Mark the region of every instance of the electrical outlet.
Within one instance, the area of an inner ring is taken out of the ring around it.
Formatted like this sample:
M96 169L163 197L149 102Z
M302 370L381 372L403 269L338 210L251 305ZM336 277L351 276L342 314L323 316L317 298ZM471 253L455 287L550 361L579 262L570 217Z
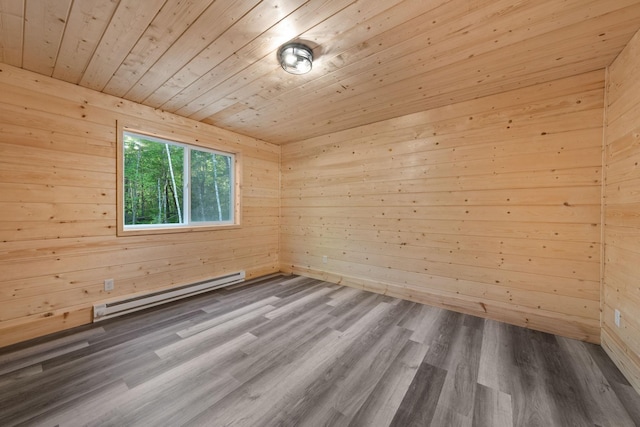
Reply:
M114 289L114 279L105 279L104 282L104 291L108 291L107 292L115 290Z
M614 316L615 323L617 327L620 327L621 325L621 314L619 310L617 309L615 309Z
M328 261L328 258L326 255L322 257L322 261L325 265Z

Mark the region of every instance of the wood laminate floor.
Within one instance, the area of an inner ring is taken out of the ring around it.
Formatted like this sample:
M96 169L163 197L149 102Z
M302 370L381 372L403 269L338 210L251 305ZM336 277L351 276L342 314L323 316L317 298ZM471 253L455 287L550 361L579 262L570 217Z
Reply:
M518 426L632 426L640 424L640 398L599 346L301 277L278 277L241 287L211 293L0 350L0 426L137 426Z

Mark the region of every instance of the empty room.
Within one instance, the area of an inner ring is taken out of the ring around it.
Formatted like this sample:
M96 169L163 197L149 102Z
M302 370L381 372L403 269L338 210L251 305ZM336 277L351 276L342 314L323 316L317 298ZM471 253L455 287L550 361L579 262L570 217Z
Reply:
M0 426L469 426L639 426L640 417L640 0L0 0Z

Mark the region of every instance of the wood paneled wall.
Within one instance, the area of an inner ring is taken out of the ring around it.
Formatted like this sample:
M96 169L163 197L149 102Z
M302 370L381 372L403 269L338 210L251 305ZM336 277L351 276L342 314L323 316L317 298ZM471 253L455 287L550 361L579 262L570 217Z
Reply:
M610 67L607 82L607 101L605 135L606 149L605 162L604 218L604 243L605 259L603 289L602 345L640 393L640 78L640 33L638 33ZM620 328L614 323L614 312L617 308L621 314Z
M600 340L601 179L604 74L603 70L428 111L282 146L281 269L298 273L593 342Z
M92 303L110 298L184 284L242 269L251 277L278 271L279 183L280 147L69 84L0 64L0 237L0 346L89 322ZM242 153L242 226L236 229L142 236L116 237L116 120L143 128L150 126L201 144ZM103 279L115 278L115 292L103 292Z

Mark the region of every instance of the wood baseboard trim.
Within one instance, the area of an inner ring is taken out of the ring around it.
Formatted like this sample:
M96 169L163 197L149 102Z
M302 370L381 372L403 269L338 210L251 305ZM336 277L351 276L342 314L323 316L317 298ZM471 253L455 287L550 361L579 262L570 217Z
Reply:
M604 327L602 330L602 336L601 340L603 348L610 358L625 376L629 382L638 393L640 393L640 358L637 354L629 352L617 336Z
M460 312L545 332L559 335L600 345L600 328L598 320L588 319L564 315L561 320L554 313L546 312L537 313L530 309L489 300L484 301L465 296L437 293L429 289L393 283L372 281L368 279L350 276L332 272L319 270L297 265L282 265L280 270L284 273L292 273L373 292Z
M109 300L99 300L90 303L32 315L9 320L0 323L0 347L4 347L68 329L92 323L93 319L93 303L107 301ZM246 283L244 282L238 285L246 285L256 280L260 280L271 274L278 275L277 266L270 265L266 266L260 266L246 271ZM129 295L119 295L118 298L137 295L138 294L131 294Z
M62 310L38 314L0 323L0 347L3 347L36 338L75 327L91 323L92 319L92 306L84 306L82 307L73 307Z

